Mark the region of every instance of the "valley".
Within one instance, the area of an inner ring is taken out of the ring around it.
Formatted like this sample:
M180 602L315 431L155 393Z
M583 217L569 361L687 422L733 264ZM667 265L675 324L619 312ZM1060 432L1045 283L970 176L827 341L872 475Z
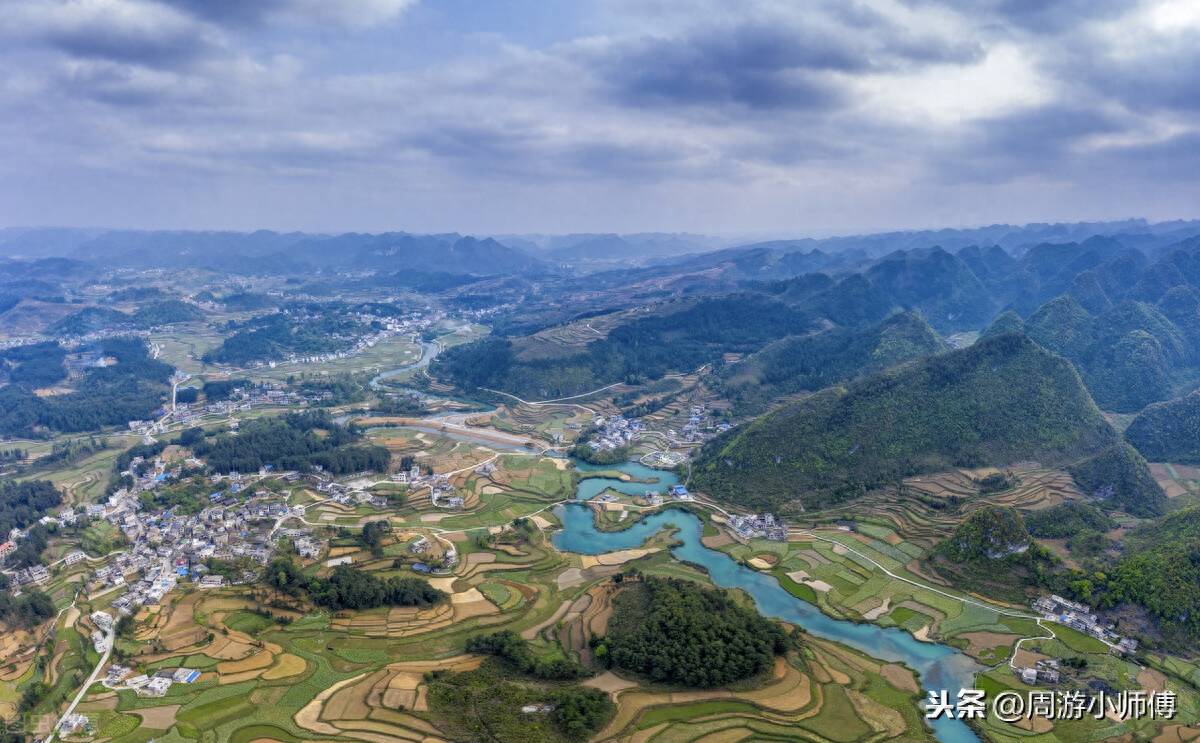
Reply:
M1188 575L1199 492L1189 449L1190 396L1137 410L1102 403L1086 363L1030 328L1046 313L995 309L965 333L894 287L897 270L926 271L953 258L920 251L828 276L711 285L705 298L680 296L521 333L511 330L541 314L536 304L467 308L460 290L381 292L348 275L325 295L259 276L232 291L213 285L230 277L202 272L125 296L121 317L96 311L4 342L4 457L10 538L3 578L17 595L4 606L0 715L34 721L38 736L71 741L543 740L547 741L882 740L1092 740L1110 737L1186 741L1200 718L1194 624L1177 610L1196 598ZM925 718L929 696L960 691L1171 695L1172 715L1033 716L1014 723L989 706L978 718ZM731 662L709 683L700 674L751 620L778 638L747 667ZM687 607L660 624L631 618L648 590ZM128 324L167 297L190 307L143 330ZM65 285L86 303L112 291L86 283ZM666 665L666 646L695 659ZM1158 321L1142 310L1125 316L1135 325ZM546 275L549 287L578 280ZM653 625L662 636L631 635Z

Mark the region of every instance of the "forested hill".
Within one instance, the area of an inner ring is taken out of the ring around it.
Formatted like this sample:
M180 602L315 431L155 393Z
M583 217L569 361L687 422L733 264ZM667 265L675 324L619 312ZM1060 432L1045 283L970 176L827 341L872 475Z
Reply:
M747 294L700 300L680 307L663 307L659 312L619 325L602 338L583 346L548 353L532 349L527 341L491 337L475 343L450 349L436 359L430 373L465 389L493 388L534 400L577 394L617 382L639 383L677 371L690 371L729 352L750 353L781 337L807 332L813 329L812 315L761 295Z
M61 432L93 431L109 425L125 426L129 421L150 418L163 403L170 390L167 384L174 368L149 356L145 342L138 338L108 338L95 345L96 354L112 363L106 366L94 366L87 369L79 380L72 381L69 393L40 397L34 388L56 382L65 376L63 350L53 342L12 349L5 354L3 363L16 364L8 371L9 383L0 387L0 435L26 436L54 431Z
M797 510L842 501L910 475L957 466L1001 465L1029 459L1064 466L1111 452L1121 440L1096 407L1071 365L1018 334L1005 334L981 341L976 345L875 374L782 407L705 445L693 469L695 487L721 499L758 508ZM1150 493L1129 492L1097 485L1099 493L1123 500L1150 499L1157 503L1163 494L1155 487ZM1131 465L1145 468L1139 457ZM1094 474L1102 481L1106 470Z
M739 414L762 412L769 403L784 396L806 391L815 391L860 375L875 372L909 361L948 350L948 347L918 312L902 312L894 315L878 325L863 330L835 328L816 333L785 338L722 370L718 389L723 396L733 401Z
M1125 432L1126 439L1149 461L1191 464L1200 464L1200 390L1183 398L1147 407L1135 418Z

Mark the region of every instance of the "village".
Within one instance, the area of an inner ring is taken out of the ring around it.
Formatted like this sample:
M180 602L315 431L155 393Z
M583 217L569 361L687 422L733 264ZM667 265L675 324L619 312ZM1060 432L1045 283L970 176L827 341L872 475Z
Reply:
M665 446L664 450L650 453L658 456L652 464L674 466L685 460L687 451L730 429L729 422L715 422L704 404L693 404L688 412L686 422L679 428L659 425L653 428L648 418L628 418L618 414L606 416L596 414L591 421L595 432L589 437L588 444L598 451L613 451L627 447L637 441L649 441Z

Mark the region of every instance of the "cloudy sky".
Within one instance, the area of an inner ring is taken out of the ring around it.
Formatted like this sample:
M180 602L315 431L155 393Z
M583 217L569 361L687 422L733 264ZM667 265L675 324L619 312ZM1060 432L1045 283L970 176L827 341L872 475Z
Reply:
M5 0L0 20L0 224L249 229L468 231L472 232L673 230L807 234L895 228L1143 216L1153 219L1200 216L1200 2L1193 0L289 0Z

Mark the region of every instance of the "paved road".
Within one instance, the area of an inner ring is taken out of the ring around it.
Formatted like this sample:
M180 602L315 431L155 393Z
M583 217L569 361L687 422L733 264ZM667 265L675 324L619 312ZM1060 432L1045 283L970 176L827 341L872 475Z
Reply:
M86 695L91 686L96 682L103 668L110 657L115 639L114 632L114 627L110 627L106 634L108 641L108 646L90 675L54 727L49 736L45 739L45 743L53 743L63 721L73 713L78 705Z

